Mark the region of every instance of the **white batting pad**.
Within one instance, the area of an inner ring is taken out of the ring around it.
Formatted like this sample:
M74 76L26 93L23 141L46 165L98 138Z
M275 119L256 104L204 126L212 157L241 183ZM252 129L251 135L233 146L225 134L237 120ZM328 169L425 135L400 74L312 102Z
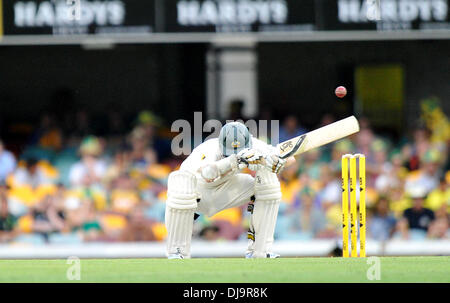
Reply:
M174 209L166 205L165 220L166 228L168 233L166 241L167 245L167 256L174 254L181 254L185 258L190 258L190 249L193 230L194 216L194 210L190 210Z
M197 183L196 177L192 173L185 171L175 171L170 174L168 180L167 205L172 208L179 209L195 209L197 206L196 200L198 196L196 187Z
M249 251L253 249L253 257L260 258L266 258L266 254L270 252L278 213L279 204L281 200L281 195L280 184L276 175L265 169L261 169L256 173L255 180L255 195L256 199L254 204L254 208L251 220L251 226L254 231L254 242L249 241Z
M190 245L192 237L194 216L194 212L197 207L197 199L198 195L196 191L196 179L194 175L188 172L180 171L176 171L169 174L168 185L168 198L166 204L165 223L168 234L167 235L167 255L176 254L180 254L185 258L190 258Z

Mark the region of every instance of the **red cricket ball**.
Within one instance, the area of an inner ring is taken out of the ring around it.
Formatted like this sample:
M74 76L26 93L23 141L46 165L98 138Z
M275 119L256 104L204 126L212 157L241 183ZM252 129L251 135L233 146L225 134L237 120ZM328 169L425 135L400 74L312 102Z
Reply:
M346 96L347 92L346 88L344 86L340 86L336 88L335 93L337 97L342 98Z

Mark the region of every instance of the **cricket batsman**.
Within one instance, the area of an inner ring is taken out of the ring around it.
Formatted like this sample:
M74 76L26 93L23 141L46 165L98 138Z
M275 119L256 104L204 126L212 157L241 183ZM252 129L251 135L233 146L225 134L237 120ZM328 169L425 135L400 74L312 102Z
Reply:
M208 140L196 147L189 156L182 164L179 170L171 173L168 179L168 195L165 214L165 224L168 232L167 239L167 258L172 259L190 258L190 250L195 212L211 216L225 209L241 206L254 200L254 206L251 212L248 247L245 258L275 258L280 256L271 251L274 233L281 196L280 184L277 175L283 168L287 162L296 161L293 157L285 159L280 158L278 149L251 136L246 126L238 122L231 122L222 127L219 137ZM240 171L246 167L255 172L255 178Z

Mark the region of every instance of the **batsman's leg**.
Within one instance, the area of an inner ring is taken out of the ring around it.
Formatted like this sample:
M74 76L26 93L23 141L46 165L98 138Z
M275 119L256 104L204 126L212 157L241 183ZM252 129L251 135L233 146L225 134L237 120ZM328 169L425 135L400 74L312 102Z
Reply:
M170 174L168 180L168 196L166 204L165 221L167 232L167 257L173 259L190 258L190 246L192 237L194 216L194 212L197 207L196 177L192 173L181 171L175 171Z
M279 204L281 200L281 195L280 184L276 174L265 169L261 169L257 171L255 178L255 201L252 214L249 235L249 245L247 253L256 258L266 258L276 256L271 251L271 247L273 242L273 238L278 212Z

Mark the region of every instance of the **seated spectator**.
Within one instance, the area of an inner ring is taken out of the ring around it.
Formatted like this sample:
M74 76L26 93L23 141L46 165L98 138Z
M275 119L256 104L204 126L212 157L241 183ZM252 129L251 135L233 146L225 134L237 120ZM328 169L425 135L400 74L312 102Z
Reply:
M58 211L57 206L54 199L50 196L47 196L35 205L33 207L31 210L32 226L32 231L39 234L43 235L47 241L50 233L63 231L65 224L64 217L62 213Z
M76 193L69 190L65 195L64 200L64 210L66 225L66 231L70 232L80 230L86 218L87 210L91 204L93 205L92 201L86 198L84 198Z
M144 158L147 165L150 166L156 164L157 164L158 160L156 151L153 148L149 147L148 149L147 147L144 153Z
M160 193L156 196L153 192L147 190L145 191L141 191L142 198L142 202L145 207L145 213L147 218L160 222L164 222L165 210L166 191Z
M162 119L150 111L141 111L138 116L136 122L137 128L143 129L143 134L146 147L150 147L154 149L156 153L158 161L166 160L168 156L172 154L171 151L171 141L165 138L162 133Z
M437 187L439 183L439 179L438 174L439 170L440 156L438 150L428 150L421 159L420 165L420 169L416 171L411 172L406 179L405 188L407 192L411 189L415 187L422 187L427 193L431 191Z
M24 215L28 212L28 208L38 203L48 195L53 195L57 189L55 182L57 180L58 174L57 170L51 166L47 161L38 161L35 159L31 158L25 161L22 161L16 171L7 178L7 183L10 187L8 194L8 200L10 212L17 217Z
M450 239L450 219L446 209L446 205L442 205L442 207L435 211L435 214L436 218L430 225L428 231L428 238L437 239Z
M86 214L84 218L84 221L81 226L82 236L83 234L83 240L87 242L100 240L103 234L102 228L95 208L94 203L90 203L87 205L87 209Z
M334 170L340 170L341 168L341 160L343 155L353 153L354 149L355 148L353 142L348 139L342 139L333 144L333 147L331 151L331 163L326 164Z
M375 135L372 130L368 127L362 127L360 131L355 135L356 139L356 150L357 152L365 155L367 164L373 163L374 162L374 158L372 150L372 145L376 138ZM352 150L350 153L354 153Z
M326 218L324 214L320 208L314 205L314 195L311 189L305 188L299 195L300 204L298 208L288 215L290 223L289 222L286 238L296 238L295 235L297 235L301 238L313 238L317 236L320 236L321 232L325 230L326 226Z
M434 211L436 211L442 208L442 207L446 208L446 205L448 205L448 209L450 212L450 183L448 183L444 175L440 180L439 186L430 192L430 193L427 197L425 205L428 208Z
M318 197L321 207L325 210L334 205L338 205L341 199L341 192L342 192L340 176L340 170L334 170L328 166L324 165L321 170L321 180L323 185L321 190L317 193Z
M210 222L212 222L215 226L219 228L219 235L220 239L231 240L237 240L244 230L241 224L242 220L242 215L243 207L236 207L234 208L226 209L220 212L209 218Z
M111 192L111 208L113 211L125 214L129 213L140 201L140 198L136 186L135 181L127 175L122 175L113 182L114 186L113 190Z
M133 168L144 171L147 165L145 157L145 153L148 143L145 133L144 129L141 127L135 127L129 136L129 141L131 146L130 159L132 163Z
M222 240L238 240L240 236L244 233L244 229L240 221L238 224L234 224L231 222L227 220L214 220L214 225L219 228L219 238Z
M215 241L219 240L220 236L220 228L217 226L213 225L210 225L206 226L200 231L199 236L202 240L209 241Z
M301 161L301 165L299 165L299 174L306 173L311 179L316 180L320 180L321 170L322 165L321 165L320 159L321 155L320 149L314 149L306 153L299 159L296 161Z
M430 139L431 133L426 127L421 126L414 130L413 136L413 140L412 144L408 144L403 147L402 152L403 156L406 161L405 166L411 171L419 169L420 161L424 157L426 152L430 149L431 145Z
M435 220L435 215L433 211L423 207L426 196L426 189L422 187L416 187L411 189L409 193L412 200L412 207L405 210L403 214L403 219L399 223L398 228L403 238L409 239L411 234L415 237L420 237L425 236L429 228L431 223Z
M16 233L14 229L16 221L16 218L9 212L7 196L7 186L4 184L0 184L0 242L7 242L13 239Z
M366 165L367 186L373 186L375 181L379 176L392 170L392 164L388 161L387 154L387 143L380 139L377 139L372 142L371 146L371 150L373 154L373 162L369 161Z
M10 174L15 170L16 166L16 160L14 156L11 152L6 150L2 141L0 139L0 183L6 182L5 181L9 174Z
M131 167L131 150L127 147L122 147L122 148L118 150L115 154L113 162L109 165L105 174L105 180L108 184L109 183L116 178L120 176L120 175L128 173Z
M289 140L293 138L301 135L307 132L307 130L299 125L297 117L293 115L288 115L290 116L286 117L279 131L279 142L283 142Z
M99 214L99 220L101 227L103 231L103 234L101 238L102 241L118 241L123 233L123 232L127 225L127 220L126 216L109 211L105 211Z
M389 210L389 200L385 197L381 197L376 203L374 211L372 215L369 219L367 224L370 238L380 241L385 241L392 237L395 231L396 220Z
M93 136L89 136L84 139L80 146L81 160L78 162L72 165L69 174L69 178L72 186L84 186L88 187L94 185L100 184L102 179L105 175L106 171L106 166L105 162L101 159L99 157L102 151L102 147L98 139Z
M390 209L393 213L394 217L397 219L401 219L403 216L404 211L412 206L411 200L404 191L404 187L402 186L398 186L391 188L389 192L389 203Z
M282 170L281 174L279 175L282 195L282 201L289 204L293 203L296 195L301 188L302 185L305 185L306 182L300 183L301 176L298 176L299 164L297 160L297 162L289 166ZM308 177L307 175L304 176Z
M30 186L34 189L44 185L53 185L55 182L58 175L57 171L54 168L50 167L48 163L44 161L39 161L35 158L31 158L24 161L26 165L20 165L8 180L9 184L13 187L26 185Z
M62 145L62 133L61 129L57 126L55 122L55 118L50 114L46 113L41 118L40 124L35 132L32 137L30 144L33 145L37 145L43 148L57 151L61 149Z
M152 229L152 221L146 219L142 206L136 206L132 211L129 216L126 225L119 238L120 241L132 242L141 241L157 241L156 237Z
M378 192L385 193L401 186L403 181L406 176L407 172L406 168L402 164L402 160L401 156L399 152L393 152L390 161L390 165L384 167L380 174L376 179L374 185L375 188Z
M140 190L153 188L151 190L155 192L159 192L165 190L165 186L161 187L160 185L165 184L165 180L167 180L168 174L173 170L167 165L157 163L156 154L154 150L150 147L145 149L144 154L143 160L139 166L130 166L129 176L135 181L137 185Z

